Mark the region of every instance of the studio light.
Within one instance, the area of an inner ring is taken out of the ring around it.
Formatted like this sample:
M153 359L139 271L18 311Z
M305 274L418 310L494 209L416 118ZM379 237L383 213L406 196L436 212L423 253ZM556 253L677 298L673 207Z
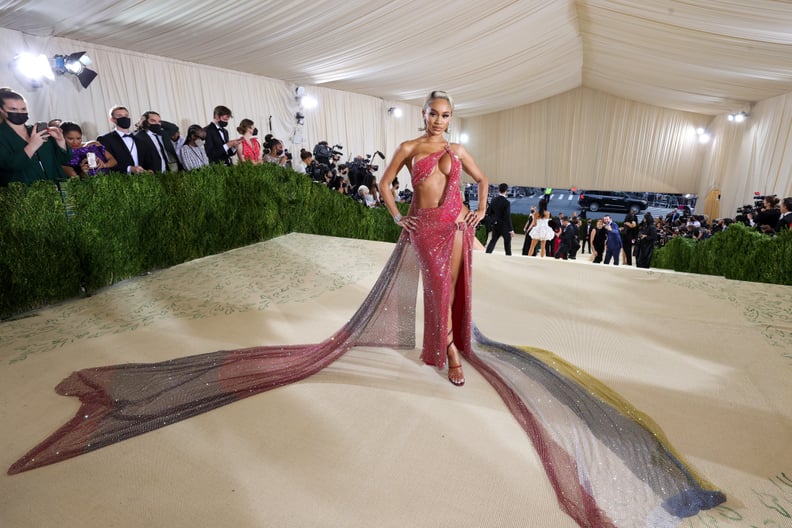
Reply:
M313 97L309 95L305 95L304 97L303 95L301 102L303 107L307 109L312 109L318 106L318 101Z
M90 83L99 75L94 71L86 67L92 63L89 56L83 51L73 53L69 55L55 55L52 61L52 68L54 72L63 75L67 73L75 75L78 79L83 88L87 88Z
M469 140L469 135L466 133L461 133L459 139L461 144L467 144Z
M698 141L703 144L707 143L711 140L711 136L710 133L704 128L700 127L696 129L696 133L698 137Z
M41 88L46 81L55 80L55 74L60 75L71 74L77 77L84 89L97 77L97 73L86 66L91 64L91 60L84 51L66 55L55 55L51 60L42 54L36 55L28 53L21 53L15 57L10 65L21 81L27 84L32 88Z
M729 114L727 119L732 122L736 122L739 123L744 122L748 115L746 112L742 111L743 112Z
M391 107L388 109L388 113L394 116L394 117L399 118L403 115L402 109L398 107Z
M42 87L45 81L54 81L54 74L48 58L42 54L36 55L29 53L21 53L13 59L10 65L21 81L29 84L31 88L37 88Z

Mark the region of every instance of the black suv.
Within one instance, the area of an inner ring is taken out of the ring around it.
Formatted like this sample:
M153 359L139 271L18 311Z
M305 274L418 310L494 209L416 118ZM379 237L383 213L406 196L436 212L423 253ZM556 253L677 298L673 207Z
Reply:
M578 202L579 206L583 209L587 209L592 212L602 211L629 211L634 214L644 210L648 207L648 202L644 200L631 197L627 193L619 191L580 191Z

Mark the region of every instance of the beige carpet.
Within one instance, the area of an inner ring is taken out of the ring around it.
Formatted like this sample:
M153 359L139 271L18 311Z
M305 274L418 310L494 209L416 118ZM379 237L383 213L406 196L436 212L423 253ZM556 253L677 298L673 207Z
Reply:
M454 388L439 371L419 363L419 351L357 348L314 377L67 461L13 476L0 475L0 526L17 528L62 527L560 527L576 526L560 510L531 443L490 386L469 367L465 388ZM595 375L655 419L688 462L728 494L726 505L681 524L686 527L792 527L792 287L742 283L711 277L504 255L500 246L493 255L474 254L474 320L486 335L503 342L546 348ZM52 307L0 325L0 464L5 469L72 416L79 402L54 394L53 387L73 370L108 364L155 361L198 353L256 345L321 341L346 321L367 293L392 249L390 244L295 234L193 262L119 284L92 297Z

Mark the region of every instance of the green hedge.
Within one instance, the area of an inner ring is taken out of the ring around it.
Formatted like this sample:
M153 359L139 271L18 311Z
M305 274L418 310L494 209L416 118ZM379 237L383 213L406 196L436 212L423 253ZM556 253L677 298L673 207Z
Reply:
M371 209L311 181L308 177L273 165L242 164L232 167L215 165L195 171L131 176L116 174L63 183L67 203L52 182L38 182L28 187L16 183L0 190L0 317L4 318L51 303L65 300L146 272L294 232L394 242L401 232L384 208ZM703 242L677 238L655 252L653 266L689 272L719 275L734 279L792 285L792 232L770 237L737 224ZM521 232L527 216L514 214L512 219L516 231ZM476 232L483 243L484 228ZM400 204L403 215L408 206Z
M385 208L368 209L358 202L313 182L306 176L272 165L241 164L233 167L214 165L190 172L137 175L112 174L82 181L72 180L63 184L66 200L51 182L37 182L29 187L14 183L0 190L0 316L6 317L48 304L78 296L82 290L92 291L142 273L294 232L395 242L400 232Z
M676 238L655 251L652 266L687 272L723 276L730 279L788 285L792 284L792 233L788 230L774 237L760 233L736 222L725 230L703 241L698 241L686 238Z

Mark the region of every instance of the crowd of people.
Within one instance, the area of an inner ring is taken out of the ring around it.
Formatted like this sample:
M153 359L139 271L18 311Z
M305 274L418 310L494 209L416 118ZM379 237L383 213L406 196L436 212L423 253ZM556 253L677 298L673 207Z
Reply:
M235 129L239 136L231 137L228 128L233 111L222 104L214 108L211 122L207 125L191 124L183 136L176 124L163 120L157 111L145 111L134 125L128 109L119 105L110 109L108 118L113 130L88 141L77 123L55 119L28 126L29 113L24 96L9 88L0 88L0 186L14 181L30 184L37 180L61 181L70 178L84 178L112 171L133 174L197 169L215 162L231 166L234 162L269 163L292 168L292 156L281 141L269 133L259 142L259 132L253 119L243 118ZM641 222L629 212L620 226L608 216L596 221L579 219L577 215L552 217L544 200L540 201L538 210L533 209L525 226L526 236L522 254L574 259L579 251L589 249L596 262L632 265L634 257L638 267L648 267L654 247L662 246L677 236L703 240L739 221L771 236L792 223L792 196L781 200L775 196L765 196L761 202L733 218L720 218L709 222L703 215L690 215L679 209L656 219L646 212ZM370 208L386 204L385 192L396 202L411 202L411 189L400 190L397 177L381 190L374 173L379 168L371 162L380 152L372 156L357 156L347 163L340 163L341 147L321 140L312 152L301 148L300 157L307 175L314 181L359 201ZM491 253L499 239L503 237L506 253L511 255L511 239L514 234L506 197L507 185L501 183L499 195L493 198L485 223L493 235L486 250Z
M130 174L190 170L214 163L230 165L235 162L270 163L291 168L291 156L280 140L268 133L260 143L254 121L247 118L241 120L233 138L228 128L233 113L228 107L221 105L214 107L212 120L208 125L191 124L184 135L176 124L163 120L157 111L145 111L134 124L128 107L118 105L111 108L108 115L111 131L92 140L84 137L82 128L77 123L55 119L30 125L27 103L23 96L10 88L0 88L0 185L4 186L11 182L30 184L37 180L61 181L70 178L83 178L111 172L118 172Z
M626 214L621 226L608 215L596 220L580 218L576 212L569 216L562 214L555 217L549 212L547 199L540 200L537 208L533 207L524 228L525 236L521 255L575 260L578 254L585 254L587 249L594 263L634 265L643 268L649 268L656 247L662 247L672 239L679 237L704 240L738 222L771 236L792 226L792 197L780 199L773 195L764 197L761 204L751 211L737 218L719 218L709 222L704 215L686 214L682 209L675 209L666 215L655 218L650 212L645 212L641 220L631 213ZM482 223L486 230L489 241L485 252L491 253L499 239L503 237L505 254L511 255L511 238L514 234L506 195L508 184L499 185L499 195L493 198Z
M340 159L342 146L338 145L330 146L327 141L320 141L312 151L301 149L300 158L305 167L305 172L314 182L325 185L331 189L359 201L368 207L380 207L385 205L386 201L382 194L386 192L393 196L394 201L407 203L411 201L412 194L409 190L401 191L398 177L388 184L387 189L381 189L374 172L380 168L372 163L372 157L379 156L384 159L384 155L378 151L374 156L358 155L346 163L341 163Z
M260 142L258 129L253 119L243 118L236 128L237 135L232 136L229 130L229 121L233 116L230 108L222 105L214 107L212 120L208 125L191 124L184 135L176 124L163 120L157 111L145 111L134 124L128 107L118 105L111 108L108 115L111 130L93 140L84 137L82 128L77 123L56 119L28 126L29 115L26 101L22 95L9 88L0 88L0 187L12 182L32 183L37 180L63 181L69 178L83 178L114 172L131 174L191 170L215 163L230 165L243 162L255 164L269 163L292 169L292 155L279 139L268 133ZM340 163L340 145L329 147L327 141L321 141L313 151L302 149L300 155L306 174L314 181L357 200L370 207L383 206L384 201L374 173L379 168L371 163L371 157L358 156L346 163ZM393 194L396 201L410 201L410 193L400 192L396 179L385 191Z

